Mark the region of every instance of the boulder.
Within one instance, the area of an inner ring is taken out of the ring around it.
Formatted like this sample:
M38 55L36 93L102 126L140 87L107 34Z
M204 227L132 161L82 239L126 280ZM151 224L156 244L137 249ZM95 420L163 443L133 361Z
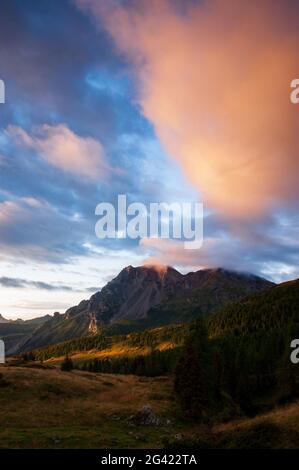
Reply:
M161 424L159 417L155 414L153 410L149 405L145 405L142 409L137 412L137 414L132 417L132 422L136 425L149 425L156 426Z

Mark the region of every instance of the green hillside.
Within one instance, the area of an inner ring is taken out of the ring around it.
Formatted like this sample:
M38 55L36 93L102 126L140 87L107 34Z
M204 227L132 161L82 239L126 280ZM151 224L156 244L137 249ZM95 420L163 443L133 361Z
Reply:
M110 336L98 335L80 338L52 345L44 348L36 349L21 356L26 359L32 359L45 361L51 359L64 357L65 355L74 356L78 355L78 360L88 358L92 355L96 357L98 352L101 357L116 357L128 355L146 354L156 349L173 349L182 345L189 330L189 325L175 325L152 329L141 332L137 332L126 335L118 335Z
M237 303L226 306L217 313L208 319L209 336L213 337L229 335L234 335L239 336L259 332L269 331L269 329L285 329L292 325L294 328L297 324L299 334L299 280L294 280L274 287L264 292L252 295Z
M199 321L192 326L190 335L187 339L176 373L177 390L181 403L187 414L198 416L200 412L226 419L239 414L256 414L280 404L293 400L299 396L299 367L290 361L291 350L290 345L292 340L299 337L299 281L293 281L271 288L269 291L251 296L240 302L226 307L216 314L209 317L205 323ZM205 377L209 377L208 383Z
M208 376L212 387L207 391L209 398L209 413L219 419L225 419L240 414L253 414L265 411L278 404L288 402L299 396L299 376L298 367L290 362L290 344L293 339L299 337L299 281L293 281L276 286L258 294L254 294L241 301L223 308L217 313L192 322L155 328L123 335L99 335L72 340L33 351L24 355L24 359L32 359L59 363L67 355L71 356L76 367L90 372L124 373L153 376L172 373L179 356L183 358L183 365L177 372L181 377L179 381L186 396L186 404L192 403L191 397L196 396L192 387L196 384L201 388L201 377ZM201 360L203 344L206 344L204 353L205 361L197 368L196 361ZM208 373L201 375L207 364L209 368ZM192 307L187 306L190 313ZM188 382L191 388L188 392Z

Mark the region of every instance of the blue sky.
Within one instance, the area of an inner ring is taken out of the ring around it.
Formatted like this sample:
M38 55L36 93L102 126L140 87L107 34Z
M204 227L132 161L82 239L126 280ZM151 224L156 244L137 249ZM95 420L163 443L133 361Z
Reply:
M104 284L128 264L139 265L149 258L174 265L183 271L218 265L252 272L280 281L298 276L298 234L297 195L290 204L280 203L261 215L253 213L247 218L220 212L210 195L205 199L197 180L190 178L190 164L183 161L173 148L168 146L161 131L161 121L149 112L141 96L145 79L132 59L130 52L124 51L99 14L90 8L91 2L63 0L42 1L2 0L0 20L0 77L6 84L6 103L0 107L0 313L7 317L29 318L58 310L62 311L81 300ZM139 201L148 204L155 201L202 201L206 207L204 249L197 253L185 253L179 244L158 244L133 240L98 240L94 234L96 204L103 201L115 202L117 194L126 194L130 202ZM185 5L178 1L175 7L176 17L185 18ZM191 9L199 2L188 2Z

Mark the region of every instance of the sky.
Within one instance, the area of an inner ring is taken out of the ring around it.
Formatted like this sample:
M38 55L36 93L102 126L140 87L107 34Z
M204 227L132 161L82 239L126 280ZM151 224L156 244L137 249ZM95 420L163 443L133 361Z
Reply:
M6 103L0 105L0 313L7 318L31 318L56 311L61 312L97 291L125 266L158 263L171 265L183 272L217 266L253 273L278 282L299 277L299 213L298 140L299 107L290 102L290 82L299 76L299 5L297 0L256 0L236 2L232 0L55 0L2 0L0 15L0 77L6 84ZM204 206L204 243L200 250L185 250L182 240L150 239L98 239L95 234L95 208L101 201L115 204L118 194L126 194L129 202L202 202Z

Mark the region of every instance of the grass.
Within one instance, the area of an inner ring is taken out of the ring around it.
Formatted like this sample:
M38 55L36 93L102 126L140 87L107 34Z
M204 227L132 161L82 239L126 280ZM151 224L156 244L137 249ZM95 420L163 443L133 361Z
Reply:
M87 351L74 351L69 354L74 363L79 363L83 361L87 361L95 359L114 358L120 358L124 356L128 357L132 357L140 355L147 355L152 352L152 348L149 346L134 346L130 345L124 340L117 343L113 343L110 347L100 350L96 349L92 349ZM169 341L164 341L157 345L155 349L159 351L164 351L170 349L175 349L178 345ZM53 364L53 365L61 363L64 359L64 355L61 356L53 357L44 361L45 364Z
M230 448L259 448L294 449L299 448L299 402L283 406L261 415L250 419L245 419L224 424L217 425L213 428L213 432L217 439L219 447Z
M162 381L144 377L97 374L78 371L62 372L57 368L49 369L38 369L26 367L1 367L4 379L11 385L0 389L0 448L115 448L161 447L165 439L173 429L166 422L173 413L168 398L171 393L171 384L168 378ZM129 423L129 418L146 404L151 405L157 414L163 418L165 426L137 428Z
M13 366L2 366L0 370L3 375L2 381L6 385L0 388L0 448L163 448L166 442L176 446L180 443L217 448L299 448L299 402L277 409L258 417L215 425L210 429L203 425L185 422L177 411L172 388L172 383L169 377L148 378L144 377L90 373L81 371L63 372L56 368L37 368ZM134 426L129 419L146 404L150 405L162 420L162 426Z

